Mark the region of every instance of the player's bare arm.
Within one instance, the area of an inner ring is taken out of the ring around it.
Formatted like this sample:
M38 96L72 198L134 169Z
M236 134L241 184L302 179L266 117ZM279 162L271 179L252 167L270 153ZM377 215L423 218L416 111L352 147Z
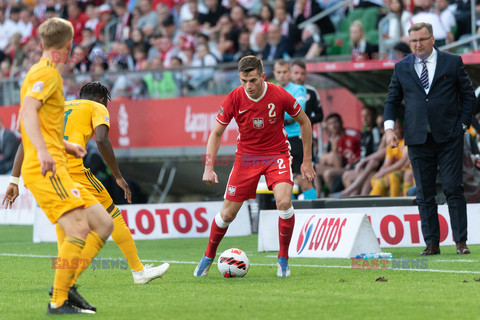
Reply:
M223 134L227 127L216 122L213 130L209 136L207 144L206 157L204 172L202 179L202 181L208 185L213 185L218 183L218 177L214 171L214 167L215 159L217 155L220 145L221 138Z
M81 146L81 145L64 140L64 144L67 153L72 155L76 157L77 158L84 158L87 153L87 152L84 147Z
M37 156L41 166L41 173L44 177L50 170L54 176L56 171L55 161L48 151L45 141L40 129L40 124L38 115L38 111L42 106L42 102L34 98L26 96L24 100L20 114L26 133L37 151Z
M131 203L131 199L132 195L129 186L123 177L118 166L112 145L108 135L109 131L109 127L103 124L95 127L95 133L97 146L102 156L110 170L115 178L117 184L124 192L124 198L127 199L128 203Z
M312 182L315 176L315 171L313 167L312 160L312 152L311 154L312 146L312 130L310 121L307 116L302 109L295 119L300 125L301 135L302 139L304 156L303 157L303 161L301 167L302 178Z
M14 202L18 196L19 192L18 183L10 182L5 193L5 195L2 201L2 206L6 207L11 209ZM11 174L11 177L19 178L21 173L21 167L23 162L24 154L23 145L23 141L19 146L15 157L13 166Z

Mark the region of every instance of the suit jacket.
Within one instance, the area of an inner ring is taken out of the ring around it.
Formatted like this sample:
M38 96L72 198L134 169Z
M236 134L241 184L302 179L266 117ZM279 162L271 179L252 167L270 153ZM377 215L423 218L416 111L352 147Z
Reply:
M410 54L396 64L394 70L389 87L385 105L384 120L395 120L397 111L401 108L401 102L405 98L405 129L404 136L406 145L415 145L425 143L427 138L427 127L429 123L433 139L438 143L446 142L463 134L462 124L470 126L472 118L472 114L475 103L475 96L473 86L465 70L461 57L437 50L437 62L434 76L427 96L414 67L415 56Z
M289 38L285 37L287 36L282 36L280 41L276 47L276 50L273 57L273 60L279 59L283 59L284 57L284 53L287 53L290 57L293 56L294 50L293 44L292 43ZM271 46L268 42L262 53L262 59L267 60L270 54Z
M1 153L0 162L0 174L4 174L10 171L12 168L15 156L20 142L17 138L14 133L6 129L5 128L3 136L2 143L0 147L0 155Z

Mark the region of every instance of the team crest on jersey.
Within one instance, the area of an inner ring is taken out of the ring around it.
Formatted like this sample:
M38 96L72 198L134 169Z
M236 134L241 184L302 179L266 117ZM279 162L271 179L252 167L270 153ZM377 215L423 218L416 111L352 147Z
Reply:
M37 81L33 86L31 91L34 92L40 92L42 91L44 87L44 83L41 81Z
M104 121L109 123L109 116L105 115L104 120Z
M263 118L254 118L253 121L253 127L256 129L260 129L264 128L264 122Z
M80 198L80 193L78 189L71 189L70 192L75 196L78 198Z
M221 115L223 115L223 109L222 105L219 109L218 113Z
M230 196L235 196L237 188L236 186L228 185L227 190L227 194Z

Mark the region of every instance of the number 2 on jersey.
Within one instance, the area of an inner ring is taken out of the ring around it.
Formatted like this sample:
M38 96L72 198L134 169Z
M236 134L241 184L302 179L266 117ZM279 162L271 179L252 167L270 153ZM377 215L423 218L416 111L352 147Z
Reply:
M285 162L284 164L284 159L280 158L278 160L277 158L277 163L279 164L278 168L281 169L285 169L286 167Z
M268 104L269 112L269 117L275 117L276 115L275 109L275 105L273 103L269 103L271 104Z
M72 113L73 109L69 109L65 111L64 116L64 129L63 133L64 135L64 140L67 140L68 142L68 136L65 136L65 130L69 115Z

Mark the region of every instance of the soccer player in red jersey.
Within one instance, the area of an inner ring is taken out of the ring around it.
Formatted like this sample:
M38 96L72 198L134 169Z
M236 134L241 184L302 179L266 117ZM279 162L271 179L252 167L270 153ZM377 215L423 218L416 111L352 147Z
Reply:
M277 276L284 277L291 275L288 265L288 249L294 226L294 209L292 205L293 176L291 165L290 147L284 125L285 111L300 124L304 155L301 170L302 177L312 182L315 175L311 152L312 134L310 121L295 98L280 86L265 82L262 60L253 56L246 56L240 60L238 67L239 77L242 85L233 90L224 100L218 112L214 128L209 137L207 145L205 168L202 181L210 186L219 182L214 169L214 163L220 145L221 137L230 121L234 118L239 128L235 161L227 185L223 206L212 222L208 246L202 259L195 269L194 276L206 276L216 254L217 247L224 236L230 223L234 220L244 201L256 197L256 189L260 176L264 174L269 189L273 191L279 216L279 249Z

